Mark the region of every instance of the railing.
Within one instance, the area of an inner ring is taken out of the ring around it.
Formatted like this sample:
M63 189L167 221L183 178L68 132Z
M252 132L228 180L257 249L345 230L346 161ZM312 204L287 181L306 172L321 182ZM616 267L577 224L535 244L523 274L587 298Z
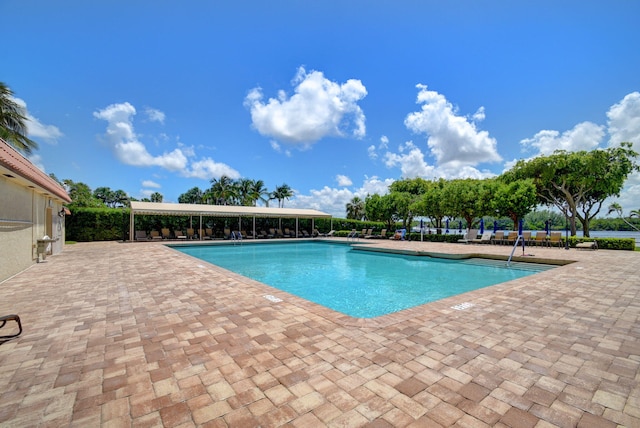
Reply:
M242 243L242 237L241 232L236 232L232 231L231 234L231 239L233 242L235 246L237 242L240 246Z
M509 267L514 253L520 242L523 238L522 235L518 235L518 236L514 244L514 246L509 257L507 262L507 266Z

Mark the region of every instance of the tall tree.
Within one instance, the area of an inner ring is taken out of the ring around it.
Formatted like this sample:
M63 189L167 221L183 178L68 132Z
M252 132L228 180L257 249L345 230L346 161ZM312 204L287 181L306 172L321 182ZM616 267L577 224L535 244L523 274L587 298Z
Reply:
M22 106L15 101L12 90L4 83L0 81L0 137L9 144L18 150L26 154L31 154L33 150L38 148L38 144L27 137L28 132L26 112Z
M284 201L290 198L295 194L288 184L284 184L280 186L277 186L273 193L274 199L278 199L278 204L280 208L284 208Z
M366 216L365 207L365 202L359 196L354 196L351 201L346 204L346 218L349 219L362 220Z
M536 186L539 203L550 206L555 206L569 218L572 236L576 234L576 219L582 223L584 236L589 236L589 223L599 212L605 200L612 196L618 196L628 175L639 168L634 161L638 154L631 149L631 143L621 143L619 147L612 147L604 150L599 149L588 152L584 151L575 152L557 151L549 156L542 156L526 161L518 161L514 167L503 175L506 180L514 180L532 177Z
M178 203L195 204L199 204L203 203L204 194L200 188L196 186L192 188L178 197Z
M158 192L155 192L151 194L150 197L151 202L155 202L160 203L163 201L163 196L162 194Z
M257 205L258 200L268 204L270 193L266 187L263 180L255 180L253 182L252 193L255 198L254 201L254 206Z
M234 199L238 193L234 181L229 177L223 174L219 179L213 178L211 181L211 193L214 199L214 203L218 205L228 205L233 204Z
M484 193L481 188L481 180L473 179L456 179L448 182L446 186L443 188L442 195L444 211L451 217L460 217L464 218L467 224L467 228L473 228L474 220L479 216L485 214L484 209L485 204L480 202L480 194Z
M384 195L372 194L374 195L368 195L365 200L365 214L368 219L372 221L381 221L386 223L388 229L392 228L394 220L395 207L390 194Z
M69 195L72 201L69 205L71 207L92 207L90 208L104 207L105 205L102 201L94 197L90 187L84 183L80 182L75 182L69 179L62 180L62 182L65 189Z
M500 180L492 180L493 189L492 205L498 215L508 217L514 222L514 230L518 230L518 222L534 209L537 204L537 197L536 188L532 179L527 179L508 182L504 182Z

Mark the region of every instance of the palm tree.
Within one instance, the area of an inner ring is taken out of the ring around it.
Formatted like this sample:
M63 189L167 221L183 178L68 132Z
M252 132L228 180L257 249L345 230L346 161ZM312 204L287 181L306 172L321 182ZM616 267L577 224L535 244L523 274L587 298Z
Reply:
M158 192L155 192L151 194L150 197L151 202L156 202L161 203L163 200L163 196L162 194Z
M238 197L241 205L245 206L249 206L254 205L256 198L253 193L254 180L244 178L237 181Z
M355 196L350 202L346 204L346 208L347 218L350 219L362 220L365 215L365 203L359 196Z
M290 186L286 184L282 184L284 185L277 186L273 193L273 197L278 200L278 205L280 208L284 208L284 201L294 196L294 193Z
M26 154L31 154L33 150L38 148L37 143L27 137L28 130L26 113L23 107L18 104L14 99L12 90L0 81L0 137L9 144L18 150Z
M266 203L268 208L268 204L270 193L264 184L264 180L255 180L253 183L252 193L255 197L254 202L254 206L256 206L258 200Z
M222 205L232 204L234 200L238 194L235 184L231 178L225 175L224 175L217 179L214 178L210 180L212 185L211 189L211 193L213 196L215 204Z
M629 226L638 232L640 230L634 225L629 222L623 215L623 211L622 207L619 203L615 203L615 202L610 205L608 210L607 215L611 214L612 212L616 212L619 218L620 218ZM640 217L640 210L632 210L629 216L630 218L636 216Z

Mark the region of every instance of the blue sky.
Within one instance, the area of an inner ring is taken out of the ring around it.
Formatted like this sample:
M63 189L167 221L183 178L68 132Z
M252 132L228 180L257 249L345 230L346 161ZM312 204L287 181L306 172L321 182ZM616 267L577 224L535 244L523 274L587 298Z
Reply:
M297 193L285 207L315 208L343 217L345 204L355 196L385 192L389 183L404 177L444 178L487 177L500 174L516 160L551 153L554 149L589 150L631 140L640 152L640 25L640 2L630 1L332 1L93 1L61 1L3 0L0 4L3 46L1 80L7 84L28 110L30 136L41 144L31 161L59 178L122 190L137 199L159 191L167 202L177 202L178 196L195 186L205 189L220 175L264 180L268 190L286 182ZM631 177L619 201L626 211L640 208L640 177Z

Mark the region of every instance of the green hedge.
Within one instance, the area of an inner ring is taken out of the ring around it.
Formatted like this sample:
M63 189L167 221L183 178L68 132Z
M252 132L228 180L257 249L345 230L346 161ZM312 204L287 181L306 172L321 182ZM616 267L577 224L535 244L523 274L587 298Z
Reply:
M626 250L635 251L635 239L631 238L586 238L573 236L569 238L569 243L570 247L575 248L576 244L584 242L590 242L597 241L598 249L622 250ZM564 236L563 241L564 243Z
M126 240L129 234L129 209L97 208L74 208L71 215L65 217L66 240L82 242L97 241Z

